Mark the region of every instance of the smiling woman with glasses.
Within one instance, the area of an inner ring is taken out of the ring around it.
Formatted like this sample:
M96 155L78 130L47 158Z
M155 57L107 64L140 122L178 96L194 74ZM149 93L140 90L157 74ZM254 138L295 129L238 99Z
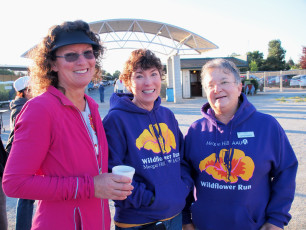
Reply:
M276 119L271 116L257 111L253 104L249 102L245 94L241 92L242 88L239 71L235 64L225 59L215 59L208 62L203 66L201 75L208 102L203 105L201 109L203 117L191 125L185 138L185 156L193 174L197 200L190 192L183 215L183 230L206 229L218 229L235 230L239 229L258 230L281 230L291 219L289 212L295 193L295 180L298 164L295 154L284 131Z
M78 20L73 22L67 22L51 27L46 37L31 51L30 56L34 61L30 69L31 77L31 87L34 98L28 101L23 107L17 119L15 129L15 138L5 170L3 180L3 187L7 196L35 200L39 200L32 226L32 229L52 230L57 229L84 229L99 230L110 229L110 215L108 199L123 200L129 196L133 188L130 178L108 173L108 146L97 103L91 98L85 94L85 89L93 77L101 76L100 61L104 49L97 34L93 33L86 22Z

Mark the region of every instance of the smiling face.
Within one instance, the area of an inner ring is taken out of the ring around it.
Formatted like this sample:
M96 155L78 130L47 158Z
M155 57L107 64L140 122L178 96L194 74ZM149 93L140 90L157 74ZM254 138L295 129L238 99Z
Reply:
M242 83L236 83L234 75L230 72L226 73L220 68L210 68L206 73L204 77L204 84L205 90L207 94L207 98L210 105L215 112L216 116L221 115L230 117L234 115L238 108L238 103L239 97L241 93L242 87Z
M59 86L63 87L67 91L84 90L91 80L95 73L95 66L96 62L95 58L91 59L85 59L84 55L80 55L78 59L72 62L68 62L63 58L58 57L54 62L52 68L53 71L57 72L59 82ZM82 54L87 51L92 51L92 46L88 44L72 44L74 45L69 45L61 47L56 50L56 56L63 56L69 53L73 53Z
M145 70L141 69L143 68L138 68L133 72L132 73L130 80L130 90L133 94L134 96L133 103L137 105L139 107L147 110L149 111L153 110L154 102L158 97L160 93L161 87L161 77L159 72L157 68L153 67Z

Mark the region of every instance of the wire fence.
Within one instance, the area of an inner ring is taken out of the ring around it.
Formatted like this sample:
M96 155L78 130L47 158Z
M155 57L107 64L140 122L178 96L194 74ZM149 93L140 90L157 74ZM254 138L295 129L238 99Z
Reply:
M278 71L272 71L252 72L248 71L245 73L241 73L241 75L246 75L248 79L249 78L254 78L254 76L258 78L260 78L259 79L263 85L263 91L269 91L274 90L282 92L288 90L286 89L295 88L302 88L298 83L296 84L291 84L291 81L294 76L301 75L306 75L306 69L297 69L299 70Z

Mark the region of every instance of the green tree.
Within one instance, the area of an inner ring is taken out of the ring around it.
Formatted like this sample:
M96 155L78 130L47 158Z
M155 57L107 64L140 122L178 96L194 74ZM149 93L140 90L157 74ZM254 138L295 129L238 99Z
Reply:
M285 58L286 50L283 49L281 45L281 41L279 40L273 40L269 42L268 55L267 59L265 63L265 70L284 70L285 68Z
M303 53L300 59L300 65L302 69L306 69L306 47L303 47L302 52Z
M234 52L234 54L233 52L230 56L229 54L229 57L236 57L241 55L239 54L238 54Z
M5 69L0 69L0 74L3 75L15 75L15 73L13 71Z
M254 60L253 59L249 65L250 71L254 71L252 72L258 71L258 67L256 61Z
M113 73L113 77L118 79L121 73L119 70L117 70Z
M102 76L106 76L106 73L108 73L104 70L102 70Z
M287 70L294 69L295 68L295 64L293 60L291 58L287 61L289 62L286 62L286 66L285 69Z
M252 52L248 52L247 55L249 65L249 69L252 71L255 71L262 70L262 69L264 62L264 57L263 59L264 54L258 51L254 51ZM254 69L254 66L256 63L257 69L258 70L252 70L253 67ZM255 64L253 63L255 62Z

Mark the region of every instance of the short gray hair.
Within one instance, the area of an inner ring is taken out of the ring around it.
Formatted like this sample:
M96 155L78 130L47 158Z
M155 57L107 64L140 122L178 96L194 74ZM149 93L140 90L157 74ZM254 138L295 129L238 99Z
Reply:
M209 69L221 69L224 73L228 74L231 73L234 75L236 83L238 84L241 83L240 72L239 70L234 63L225 59L214 59L212 60L207 62L202 68L201 75L202 81L203 81L206 74Z

